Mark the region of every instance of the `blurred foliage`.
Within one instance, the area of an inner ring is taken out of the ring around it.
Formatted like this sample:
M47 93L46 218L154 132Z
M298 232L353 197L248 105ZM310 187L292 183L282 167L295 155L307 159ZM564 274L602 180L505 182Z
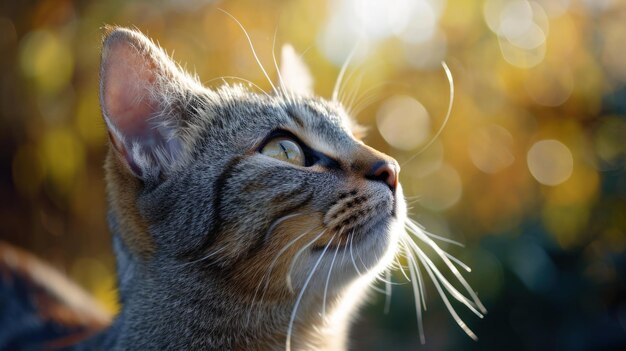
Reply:
M5 1L0 4L0 107L0 238L32 250L76 279L112 311L116 311L114 267L107 227L102 165L107 139L98 104L98 74L101 28L105 23L136 27L153 38L211 87L245 77L266 90L270 88L253 58L245 37L235 22L216 8L226 9L246 27L265 67L273 76L272 43L291 42L311 66L318 94L330 97L339 69L353 47L357 46L341 95L360 123L371 128L365 142L397 158L402 165L401 179L414 217L431 232L463 242L466 248L447 247L475 270L467 276L490 312L483 321L464 315L481 340L473 343L453 324L431 285L427 287L429 308L425 315L426 345L420 347L410 288L406 284L394 286L390 314L383 315L384 296L377 296L353 331L354 349L479 349L483 350L522 349L604 350L626 348L626 142L626 2L619 0L457 0L221 1L98 1L44 0L40 1ZM432 145L424 148L443 124L449 98L448 81L439 63L445 59L454 77L455 101L450 119ZM392 278L403 284L399 273Z

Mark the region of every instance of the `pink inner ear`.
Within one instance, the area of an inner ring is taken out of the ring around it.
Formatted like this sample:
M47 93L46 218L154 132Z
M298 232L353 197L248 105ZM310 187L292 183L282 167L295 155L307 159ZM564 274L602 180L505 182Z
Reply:
M133 44L126 40L114 38L114 42L110 43L106 49L103 71L103 102L106 115L113 127L125 137L136 137L150 133L149 119L158 113L158 103L151 98L150 93L156 80L156 66L150 57L140 52Z
M104 43L101 77L101 103L113 146L132 172L139 178L159 174L172 167L181 156L183 145L181 139L177 137L177 132L180 116L177 112L165 111L161 99L169 99L175 103L176 96L168 92L166 84L176 77L175 66L163 52L140 33L124 29L117 29L108 34Z

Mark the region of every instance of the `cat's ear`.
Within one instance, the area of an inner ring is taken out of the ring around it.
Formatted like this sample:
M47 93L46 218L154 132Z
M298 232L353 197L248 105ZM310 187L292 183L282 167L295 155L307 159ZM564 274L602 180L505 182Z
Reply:
M290 44L285 44L282 49L280 70L283 87L287 90L302 95L313 95L313 80L308 67Z
M199 84L184 73L168 56L164 51L139 32L122 28L107 29L103 43L100 78L100 102L112 145L129 170L137 177L145 180L151 177L167 175L167 172L180 163L185 156L186 147L181 129L185 106Z

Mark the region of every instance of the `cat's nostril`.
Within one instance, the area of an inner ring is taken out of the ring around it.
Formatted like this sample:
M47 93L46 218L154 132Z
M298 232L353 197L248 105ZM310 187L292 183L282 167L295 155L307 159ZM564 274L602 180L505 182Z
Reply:
M377 161L372 167L369 172L365 177L371 180L384 182L389 186L392 191L395 191L398 183L398 177L399 167L395 164L385 161Z

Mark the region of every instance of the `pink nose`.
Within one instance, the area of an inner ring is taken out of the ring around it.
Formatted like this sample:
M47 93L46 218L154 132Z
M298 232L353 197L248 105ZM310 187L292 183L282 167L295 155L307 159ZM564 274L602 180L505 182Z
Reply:
M374 163L369 172L365 177L370 180L376 181L380 181L386 183L392 191L395 191L398 183L398 179L399 167L397 164L386 161L379 161Z

